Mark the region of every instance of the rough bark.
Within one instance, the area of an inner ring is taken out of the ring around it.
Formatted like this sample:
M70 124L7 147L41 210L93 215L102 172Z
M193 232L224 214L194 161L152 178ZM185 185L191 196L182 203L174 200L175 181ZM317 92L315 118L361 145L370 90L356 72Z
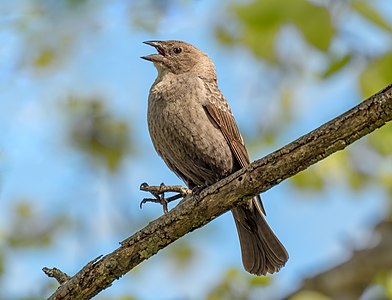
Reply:
M335 152L343 149L350 144L380 127L392 119L392 84L350 110L284 147L253 163L228 177L205 189L196 198L188 197L182 201L167 214L150 223L144 228L121 243L120 247L108 255L91 262L75 275L61 285L49 299L90 299L104 289L110 286L112 282L128 272L143 261L154 255L161 249L188 233L202 226L236 206L244 203L257 194L265 191L330 155Z

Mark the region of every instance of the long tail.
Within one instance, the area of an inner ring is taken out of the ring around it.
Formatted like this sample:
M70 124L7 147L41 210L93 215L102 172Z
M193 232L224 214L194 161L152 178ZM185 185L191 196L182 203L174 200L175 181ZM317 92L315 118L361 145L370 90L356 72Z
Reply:
M242 259L245 270L253 274L260 275L277 272L285 265L289 257L287 251L268 225L260 208L259 203L259 199L255 198L249 202L249 206L244 206L238 207L232 210L240 241L242 255Z

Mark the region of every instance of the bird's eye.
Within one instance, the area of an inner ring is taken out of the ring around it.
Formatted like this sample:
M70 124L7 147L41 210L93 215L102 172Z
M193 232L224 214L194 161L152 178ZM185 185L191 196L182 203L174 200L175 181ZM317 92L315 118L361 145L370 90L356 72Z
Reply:
M182 48L179 48L177 47L173 49L173 52L176 54L178 54L182 52Z

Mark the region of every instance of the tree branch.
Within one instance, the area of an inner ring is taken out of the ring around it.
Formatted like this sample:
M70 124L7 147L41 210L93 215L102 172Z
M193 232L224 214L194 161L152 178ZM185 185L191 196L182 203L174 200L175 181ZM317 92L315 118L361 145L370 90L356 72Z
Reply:
M121 243L120 247L111 253L96 261L92 262L60 286L49 299L90 299L101 291L110 286L112 282L128 272L139 264L184 235L206 224L215 218L236 206L244 203L257 194L263 192L321 160L333 153L343 149L350 144L380 127L392 119L392 84L357 106L297 140L240 170L215 184L205 189L198 195L197 200L192 197L188 197L181 202L167 214L150 223L144 228Z
M49 277L55 278L58 282L59 284L63 284L64 283L71 278L70 276L60 270L56 268L49 268L45 267L41 270Z

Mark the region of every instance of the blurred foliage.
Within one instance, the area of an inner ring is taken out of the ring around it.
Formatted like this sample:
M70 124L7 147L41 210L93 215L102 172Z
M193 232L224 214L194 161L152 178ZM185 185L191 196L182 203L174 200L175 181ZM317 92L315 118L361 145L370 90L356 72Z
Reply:
M295 58L296 53L291 54L295 56L287 59L286 53L282 54L279 48L282 30L289 27L294 28L299 32L308 48L325 55L325 70L319 74L326 78L340 72L346 67L359 62L367 62L361 73L360 85L364 96L368 96L382 88L391 81L392 75L391 47L376 52L366 46L360 48L345 33L345 21L354 16L358 16L378 29L387 33L392 33L392 26L389 20L385 19L373 6L375 2L362 0L344 1L308 1L304 0L287 2L283 0L255 0L245 4L235 4L230 7L234 20L240 24L240 30L228 30L233 27L228 27L223 24L217 26L216 33L219 40L227 45L240 44L246 47L259 58L279 68L288 68ZM340 47L332 47L337 43ZM359 32L354 33L360 37Z
M317 292L313 291L303 291L290 298L290 300L330 300L330 298L323 295Z
M3 250L0 250L0 281L2 276L3 276L5 269L5 255Z
M392 75L392 52L385 53L381 56L373 58L368 64L363 71L360 76L360 84L361 90L363 95L368 96L372 95L375 92L382 87L387 85L391 83Z
M63 232L69 230L72 222L66 214L53 215L49 216L38 210L33 199L15 199L13 209L9 217L11 221L6 228L0 231L0 288L2 283L1 277L6 276L11 266L8 261L8 256L12 254L17 253L39 250L44 251L50 247ZM27 300L42 299L42 295L46 295L55 289L57 285L54 281L49 281L39 287L39 291L38 295L31 295L27 297L17 298L21 300L25 299ZM11 299L3 294L3 289L0 289L0 299Z
M382 288L382 291L386 299L392 299L392 270L391 272L381 273L374 279L374 284L375 284Z
M130 21L133 26L138 29L152 32L156 32L157 29L163 18L172 10L178 8L178 6L183 4L187 1L175 0L147 0L143 1L134 1L130 2L129 13L130 11Z
M375 25L391 33L392 33L392 27L391 23L387 22L381 15L372 5L372 1L358 0L360 1L352 1L351 3L351 7L364 18L368 20L369 22L370 23Z
M386 274L385 279L383 283L384 288L387 296L389 299L392 299L392 272L388 272L390 273Z
M174 245L170 247L169 246L168 252L169 258L177 269L185 272L190 265L193 260L195 255L194 248L185 241L179 241Z
M36 211L32 201L20 200L15 203L12 219L11 217L12 222L9 226L9 231L5 237L5 240L9 246L15 249L19 248L24 250L28 247L47 247L53 243L53 241L60 230L65 230L71 223L66 215L58 216L51 218L45 218L45 222L42 222L42 215Z
M389 156L392 154L392 124L388 123L379 130L374 134L370 135L368 141L369 141L369 145L379 154L384 157Z
M236 300L242 300L249 299L256 288L266 286L270 284L273 278L269 276L256 277L237 269L233 268L229 268L221 279L221 281L209 293L206 299L211 300L231 299Z
M292 24L298 28L307 42L314 47L322 51L328 51L334 33L334 29L330 15L326 8L304 0L293 1L289 3L283 0L257 0L244 5L240 4L236 5L232 8L237 17L239 22L243 25L243 30L239 36L231 39L236 41L244 45L261 58L273 63L277 63L276 41L281 29L288 24ZM223 26L219 32L224 32Z
M38 55L34 61L34 65L37 67L45 67L52 63L54 59L54 53L52 49L42 49L42 50Z
M358 73L360 90L364 96L369 96L392 82L392 46L387 47L376 52L370 47L359 47L351 38L347 38L345 23L350 17L355 16L370 24L381 32L392 33L392 24L373 6L375 2L362 0L344 1L314 1L254 0L244 4L240 3L231 5L232 18L239 24L240 29L232 30L224 24L218 25L216 32L217 37L223 44L232 45L239 44L249 49L255 56L268 63L272 69L284 70L280 77L281 81L280 86L275 87L280 95L280 115L275 118L279 124L274 124L273 129L267 129L260 130L262 137L256 137L250 144L252 149L273 143L282 130L288 130L290 122L297 122L290 113L292 107L287 105L287 99L291 99L295 86L300 79L298 66L305 57L295 52L290 53L291 57L287 59L287 53L280 51L279 47L289 47L282 39L281 32L286 28L295 28L302 38L303 43L307 48L308 57L324 55L324 63L323 71L307 65L307 61L303 61L303 66L317 78L327 80L350 68L353 74ZM296 187L302 189L306 188L316 191L322 190L338 171L340 180L345 180L354 191L366 187L369 180L375 182L380 181L371 172L360 168L357 160L353 159L350 151L344 151L344 154L336 154L303 172L293 177L290 181ZM360 144L361 152L367 151L376 152L383 156L390 155L392 150L391 124L370 135L368 145ZM360 32L355 32L356 38L360 36ZM356 68L360 63L364 67Z
M95 5L95 2L90 0L64 0L54 1L46 0L32 1L26 0L19 3L20 9L20 13L23 17L17 19L16 26L19 35L23 44L20 54L20 65L33 71L51 71L58 72L60 67L65 66L72 54L83 42L85 38L100 29L98 25L97 16L95 13L99 6Z
M264 145L274 146L279 136L297 120L293 113L296 87L303 74L313 74L317 80L326 81L333 79L349 69L353 77L358 78L358 85L363 96L368 96L390 83L392 78L391 19L384 17L376 5L376 1L354 0L287 1L281 0L250 0L228 5L222 2L220 10L229 12L222 18L217 18L215 27L211 23L211 28L222 43L228 46L238 45L246 48L261 62L266 63L276 78L272 87L279 96L279 109L274 118L275 122L265 130L259 130L262 137L250 142L251 150ZM108 1L78 0L26 0L20 6L20 16L15 23L15 33L19 36L21 43L17 66L32 70L34 75L52 76L64 72L63 68L105 25L100 10ZM109 103L98 97L71 97L59 114L67 117L67 128L70 144L97 164L102 165L113 173L120 168L125 157L135 153L131 139L130 123L117 117L111 110ZM290 181L296 188L320 192L330 183L343 182L358 192L369 184L378 184L387 191L392 199L392 170L382 163L386 156L390 157L392 149L392 126L390 124L368 136L366 142L356 143L355 150L344 150L297 175ZM51 217L44 216L35 209L33 200L18 200L9 215L12 222L0 230L3 246L0 250L0 276L6 276L7 254L16 249L27 252L36 249L46 249L52 245L59 232L70 227L73 221L62 215ZM165 18L173 15L173 11L191 6L198 1L175 0L123 1L129 20L130 30L156 32L160 26L176 26L175 19L165 23ZM206 298L211 300L218 299L249 299L256 292L263 296L262 288L271 284L271 277L253 277L240 270L229 268ZM390 40L382 49L375 49L358 30L347 31L346 24L353 16L365 22L367 27L380 32ZM186 270L197 254L189 244L178 242L169 249L170 260L181 272ZM391 274L380 274L379 282L392 299ZM316 292L303 292L296 299L327 299ZM291 43L298 42L305 47L300 53L292 51ZM42 286L42 296L57 285L49 280L48 286ZM310 63L315 56L324 62L321 68ZM283 34L289 28L290 41L282 40ZM133 296L103 299L134 300ZM363 161L363 154L370 154L369 162ZM32 296L24 299L43 299ZM0 280L0 298L3 284Z
M304 171L290 178L290 182L296 187L302 189L309 189L315 191L319 191L328 186L327 183L337 184L344 182L354 191L358 191L366 188L371 184L376 184L388 191L392 200L392 166L388 169L384 169L384 161L386 157L391 156L392 152L392 124L387 124L367 137L367 142L359 141L356 145L355 152L348 149L339 152ZM362 161L366 154L367 161Z
M330 58L329 62L329 66L327 67L325 71L320 74L322 78L326 79L331 76L339 72L340 71L350 63L352 59L352 57L350 54L346 54L341 57L337 56L337 57L334 56Z
M306 171L304 171L297 174L291 178L292 184L294 184L297 188L301 189L305 188L310 189L315 191L319 191L323 189L325 186L325 177L317 171L320 170L315 167L309 167L311 168ZM315 170L312 169L315 168Z
M97 99L82 99L75 97L71 97L67 104L70 120L70 137L73 144L88 155L90 155L98 161L103 163L110 171L114 172L120 167L121 163L125 156L130 154L131 146L129 128L127 122L119 119L109 113L104 101Z

